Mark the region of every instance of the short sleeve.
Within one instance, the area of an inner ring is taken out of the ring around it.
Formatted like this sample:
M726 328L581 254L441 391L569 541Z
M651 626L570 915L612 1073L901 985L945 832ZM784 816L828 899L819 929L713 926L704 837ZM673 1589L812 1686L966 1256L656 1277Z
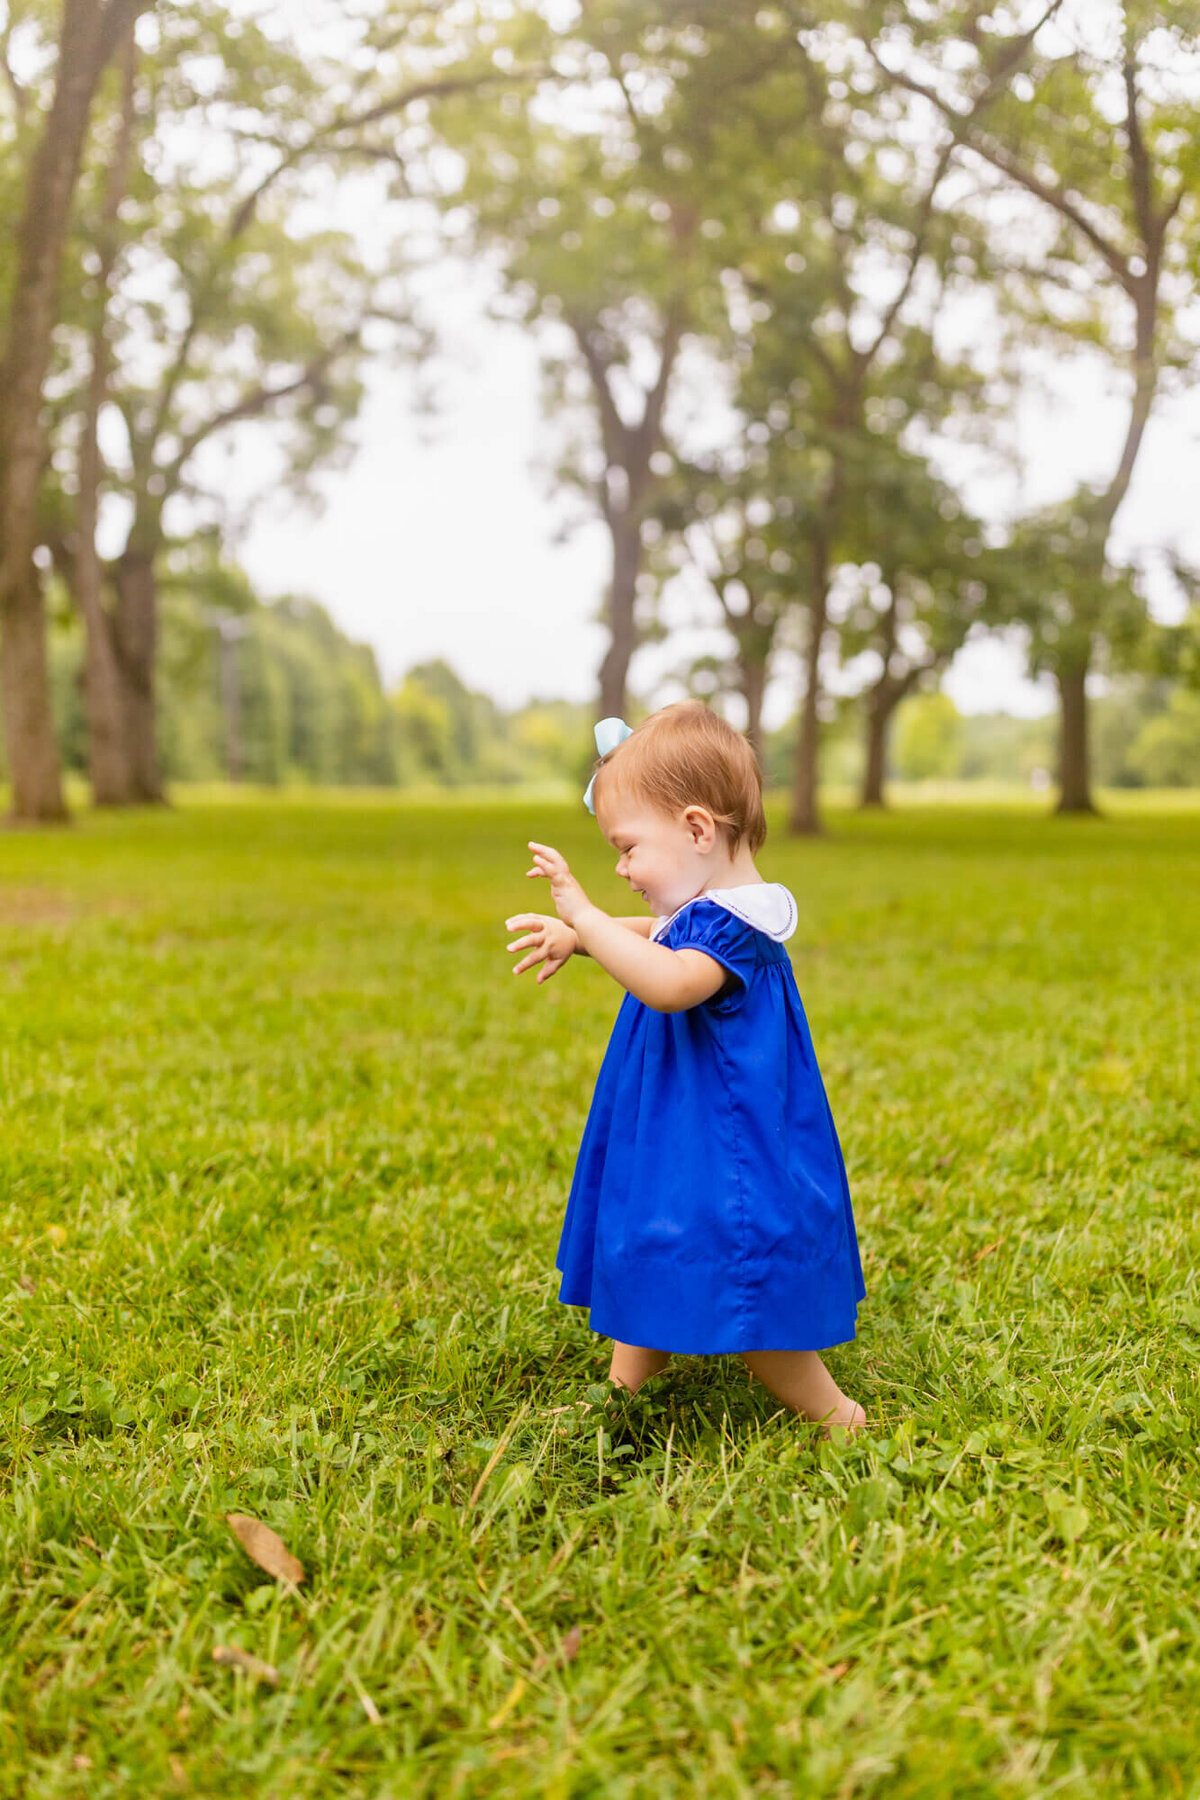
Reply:
M759 959L755 929L715 902L700 900L688 906L673 920L660 941L673 950L695 949L714 959L728 972L729 980L705 1005L711 1010L725 1013L734 1011L741 1003Z

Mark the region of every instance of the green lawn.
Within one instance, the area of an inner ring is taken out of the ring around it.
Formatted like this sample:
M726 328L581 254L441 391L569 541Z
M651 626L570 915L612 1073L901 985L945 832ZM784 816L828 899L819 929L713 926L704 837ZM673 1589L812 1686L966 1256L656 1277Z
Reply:
M607 1364L584 1319L557 1306L553 1257L572 1159L618 992L593 965L574 964L544 990L508 975L502 918L533 898L522 878L526 837L560 843L602 903L620 899L609 854L578 807L330 802L205 804L133 819L86 818L66 834L0 836L0 1180L4 1494L0 1507L0 1792L5 1796L207 1795L886 1796L1200 1795L1200 1515L1197 1243L1200 810L1127 811L1102 823L1054 822L1022 810L911 809L878 821L840 815L819 845L770 839L762 867L797 891L802 926L790 946L847 1153L869 1289L859 1341L830 1360L872 1414L866 1441L823 1448L731 1363L683 1362L603 1429L582 1406ZM235 1510L274 1525L309 1571L300 1593L280 1591L248 1561L223 1522ZM213 1645L240 1646L279 1669L276 1688L213 1662Z

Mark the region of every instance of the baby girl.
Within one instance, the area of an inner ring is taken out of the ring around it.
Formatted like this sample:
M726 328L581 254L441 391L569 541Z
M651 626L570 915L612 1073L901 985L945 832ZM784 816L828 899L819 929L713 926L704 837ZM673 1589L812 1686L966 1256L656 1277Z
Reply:
M540 964L539 984L579 953L595 959L626 991L602 1067L581 1145L558 1254L562 1302L589 1307L592 1328L614 1340L610 1380L629 1391L665 1368L672 1354L736 1354L781 1403L807 1419L856 1431L865 1423L864 1409L841 1390L818 1352L853 1338L864 1286L843 1160L785 943L797 927L797 906L787 888L763 881L754 860L766 836L759 768L747 740L699 702L667 706L632 731L613 719L596 728L600 760L585 800L618 857L616 870L654 915L615 919L593 904L556 849L533 842L530 876L547 878L557 917L525 913L507 920L518 974Z

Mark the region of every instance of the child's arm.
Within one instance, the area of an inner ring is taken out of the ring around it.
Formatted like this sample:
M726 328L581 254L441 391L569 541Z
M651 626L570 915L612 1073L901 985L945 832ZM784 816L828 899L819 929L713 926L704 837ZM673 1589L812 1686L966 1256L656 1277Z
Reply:
M513 968L513 974L520 974L539 964L544 964L537 978L538 985L553 976L573 954L589 955L579 943L574 930L556 917L529 913L514 916L505 921L506 929L527 933L507 946L509 953L528 952ZM655 921L649 915L614 920L625 929L643 938L648 937Z
M535 865L527 875L548 878L559 918L574 931L578 944L639 1000L661 1012L685 1011L714 996L728 979L723 965L700 951L688 949L676 951L642 938L592 904L559 852L548 846L530 843Z

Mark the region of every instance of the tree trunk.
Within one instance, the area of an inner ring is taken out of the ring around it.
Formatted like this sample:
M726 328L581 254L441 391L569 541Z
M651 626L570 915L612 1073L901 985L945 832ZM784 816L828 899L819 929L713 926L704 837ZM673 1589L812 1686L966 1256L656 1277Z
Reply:
M3 715L6 750L12 785L12 817L19 822L52 823L67 819L51 708L46 643L45 604L38 572L30 562L23 590L7 610L0 646L0 711Z
M819 701L820 693L820 662L825 636L828 612L828 548L822 540L813 548L813 587L809 607L809 630L804 661L805 683L797 737L793 793L789 827L794 834L816 835L822 831L818 795L820 735Z
M85 624L86 646L83 685L89 740L89 766L93 803L99 806L129 805L133 797L132 768L126 739L123 673L113 618L104 605L105 574L97 543L103 463L99 442L99 421L107 399L111 359L108 312L119 251L118 219L133 157L136 57L133 19L126 30L121 128L110 160L101 217L95 240L100 260L96 281L97 313L91 336L91 365L79 443L75 549L70 575L75 600Z
M763 760L762 718L767 672L766 661L743 655L740 659L740 667L742 690L747 710L747 723L746 734L761 765Z
M626 516L616 516L611 523L613 559L607 611L611 639L600 668L600 717L624 717L627 701L628 670L637 642L636 616L637 579L640 571L642 540L640 520Z
M134 800L133 772L129 752L123 673L115 644L114 623L98 601L93 611L86 612L86 649L83 685L89 736L89 773L95 806L124 806Z
M1088 665L1086 657L1063 665L1056 672L1061 706L1059 771L1060 795L1057 811L1068 814L1094 814L1096 810L1090 788L1089 718L1086 688Z
M238 638L224 620L218 624L218 666L219 688L224 725L226 778L232 784L239 784L243 776L241 684L238 656Z
M866 758L860 800L861 808L883 808L886 804L884 789L888 740L894 705L881 685L871 693L867 709Z
M113 567L117 591L116 637L123 679L125 751L130 769L130 798L136 803L159 803L164 799L157 743L155 677L158 632L157 577L152 553L128 547Z
M61 268L69 216L96 87L105 66L144 0L63 0L54 93L30 166L16 238L15 270L0 376L0 656L4 663L5 725L16 816L34 821L64 817L57 748L53 733L45 645L37 649L33 639L45 629L44 601L30 562L36 545L36 500L43 466L42 391L58 315Z

